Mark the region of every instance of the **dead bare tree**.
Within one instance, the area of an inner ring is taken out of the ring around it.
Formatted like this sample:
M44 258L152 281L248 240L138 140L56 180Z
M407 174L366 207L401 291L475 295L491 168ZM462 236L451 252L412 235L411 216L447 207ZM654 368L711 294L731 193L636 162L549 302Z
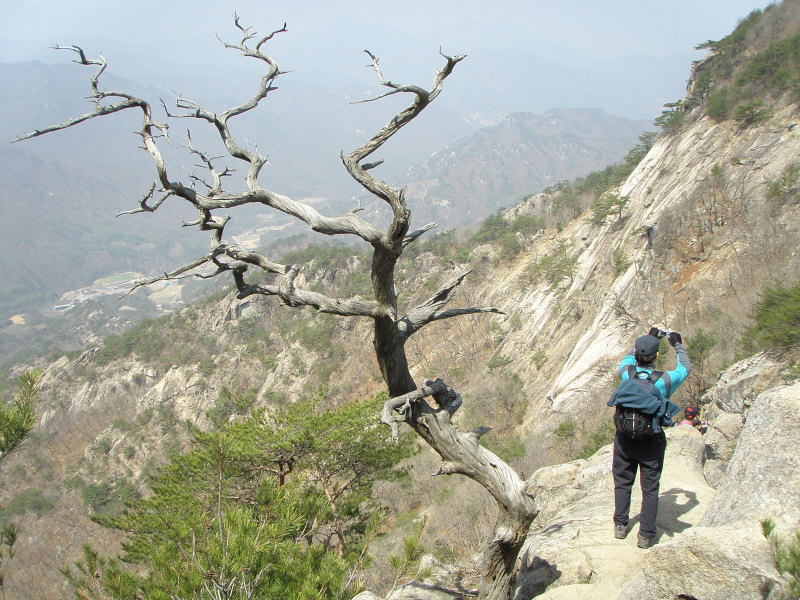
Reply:
M396 94L409 94L414 100L365 143L341 159L355 182L390 206L393 220L382 230L359 216L359 207L337 217L324 216L309 205L262 187L258 177L268 158L240 144L230 130L228 122L256 108L274 89L275 79L284 74L263 48L273 37L286 31L286 26L262 37L233 17L242 39L236 45L221 41L225 47L262 62L267 68L254 95L247 102L217 114L189 99L179 97L176 102L178 113L173 115L162 102L167 118L195 119L215 128L229 155L246 166L245 190L236 192L222 186L233 173L232 168L217 169L218 158L209 157L189 141L188 151L199 159L207 171L208 182L190 175L185 183L171 177L159 146L170 142L168 124L155 121L151 103L127 93L102 89L99 81L107 66L105 58L89 59L79 46L55 47L73 52L78 64L97 68L91 79L92 112L18 137L17 142L75 126L85 121L129 109L139 109L142 114L141 140L154 163L158 179L136 208L121 214L156 211L170 197L182 199L198 210L198 220L187 224L212 233L210 252L172 271L137 283L134 287L195 275L207 277L231 273L241 298L253 295L276 296L290 307L310 306L323 313L371 318L374 324L374 352L391 397L384 407L383 421L396 429L396 421L407 422L444 460L438 474L463 474L482 484L497 501L500 515L486 553L486 568L478 597L487 600L508 600L514 576L516 559L538 508L521 478L505 463L479 444L479 438L491 428L480 427L466 434L459 432L450 419L461 404L460 396L440 379L418 388L409 371L405 343L428 324L460 315L502 312L493 307L446 308L469 271L454 267L450 278L428 299L401 315L395 285L395 268L404 248L436 225L432 223L410 231L411 214L402 189L394 188L369 173L383 161L364 162L403 127L412 121L440 94L444 82L464 56L442 56L445 65L437 71L430 91L413 85L400 85L385 79L376 56L365 50L385 92L372 100ZM295 286L300 266L279 264L259 252L248 251L224 241L223 234L230 217L214 213L248 204L262 204L298 219L313 230L326 235L352 235L369 243L373 249L371 267L372 299L336 298ZM269 273L268 283L249 283L245 276L252 270ZM426 403L427 396L433 396L436 406ZM210 266L213 273L197 272Z

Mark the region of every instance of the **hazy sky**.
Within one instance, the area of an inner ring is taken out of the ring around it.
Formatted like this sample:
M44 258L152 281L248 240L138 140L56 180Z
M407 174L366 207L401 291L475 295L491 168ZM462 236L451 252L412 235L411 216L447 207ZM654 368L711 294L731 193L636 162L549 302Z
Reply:
M58 43L85 44L89 39L108 38L123 42L147 44L156 51L166 40L213 39L213 34L231 32L231 14L236 10L246 22L263 32L286 23L298 39L309 40L319 30L343 17L364 25L364 29L386 35L394 30L443 47L450 53L468 52L471 47L506 46L537 50L551 42L600 59L637 53L661 56L690 53L698 42L723 37L754 8L762 8L770 3L763 0L553 0L545 1L473 0L405 0L401 1L305 0L140 0L99 2L94 0L1 0L0 49L3 63L41 56L41 48Z
M214 34L237 44L241 36L233 24L232 14L237 11L242 23L265 35L287 23L288 32L277 37L265 48L291 76L283 80L284 91L293 82L340 88L352 83L373 87L377 81L362 52L366 48L379 56L387 79L426 87L440 65L439 49L450 55L465 53L470 58L458 67L458 77L449 83L446 103L459 102L461 114L482 116L474 122L489 123L515 111L541 111L554 107L598 107L624 117L654 118L665 104L683 96L691 62L704 54L693 47L706 40L723 38L754 9L766 7L767 0L535 0L405 0L401 1L327 0L107 0L0 0L0 63L35 59L51 63L68 63L73 55L49 49L55 44L81 46L92 58L101 52L110 64L109 74L204 101L208 94L260 76L260 64L221 47Z

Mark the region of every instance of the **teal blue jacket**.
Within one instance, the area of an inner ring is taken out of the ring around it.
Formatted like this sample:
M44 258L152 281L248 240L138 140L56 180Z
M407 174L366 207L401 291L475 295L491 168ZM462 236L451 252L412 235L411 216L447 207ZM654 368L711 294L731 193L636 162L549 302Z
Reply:
M662 399L660 406L656 407L629 406L632 408L636 408L647 414L655 414L653 421L653 430L659 432L662 427L674 425L671 418L682 409L668 400L674 392L685 380L691 371L691 367L687 351L681 343L676 343L674 347L676 352L677 360L677 367L673 370L664 372L654 385L661 395ZM628 367L632 365L636 367L637 372L651 373L654 369L637 365L633 349L622 360L618 368L619 375L623 381L628 379ZM619 401L613 395L608 406L615 406Z
M674 347L676 352L677 362L677 367L673 370L664 372L663 376L656 381L655 385L665 398L669 399L674 392L686 379L691 371L691 367L687 351L682 343L676 343ZM628 378L627 370L629 365L635 365L637 368L637 372L651 372L655 369L638 366L632 348L628 355L623 358L618 368L618 371L623 381Z

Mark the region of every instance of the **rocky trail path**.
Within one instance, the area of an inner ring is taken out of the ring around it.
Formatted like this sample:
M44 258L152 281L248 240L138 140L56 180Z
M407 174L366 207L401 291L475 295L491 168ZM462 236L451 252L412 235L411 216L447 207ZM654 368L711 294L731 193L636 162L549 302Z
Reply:
M542 510L539 519L548 525L537 531L532 531L523 553L523 567L516 593L518 599L529 598L542 591L548 582L560 578L562 585L535 597L545 600L600 600L617 598L624 583L641 570L643 557L650 551L637 548L638 512L641 500L638 478L632 493L630 531L624 541L613 537L613 481L611 473L612 446L607 446L588 460L569 463L538 471L532 484ZM716 491L706 483L702 468L704 446L701 434L689 426L668 429L668 443L661 483L656 545L670 541L699 522ZM530 562L529 556L537 557Z

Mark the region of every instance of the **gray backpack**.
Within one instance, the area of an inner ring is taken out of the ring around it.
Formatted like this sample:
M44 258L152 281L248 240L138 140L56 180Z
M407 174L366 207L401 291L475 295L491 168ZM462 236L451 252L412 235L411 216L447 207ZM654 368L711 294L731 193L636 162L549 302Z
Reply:
M637 371L635 365L628 365L628 379L622 381L611 398L618 402L614 418L616 430L627 437L633 439L642 439L652 437L657 434L653 431L652 422L656 414L647 414L638 409L626 406L626 401L635 404L644 404L651 403L653 396L658 399L659 405L662 401L662 394L654 384L664 373L656 370L649 373Z

